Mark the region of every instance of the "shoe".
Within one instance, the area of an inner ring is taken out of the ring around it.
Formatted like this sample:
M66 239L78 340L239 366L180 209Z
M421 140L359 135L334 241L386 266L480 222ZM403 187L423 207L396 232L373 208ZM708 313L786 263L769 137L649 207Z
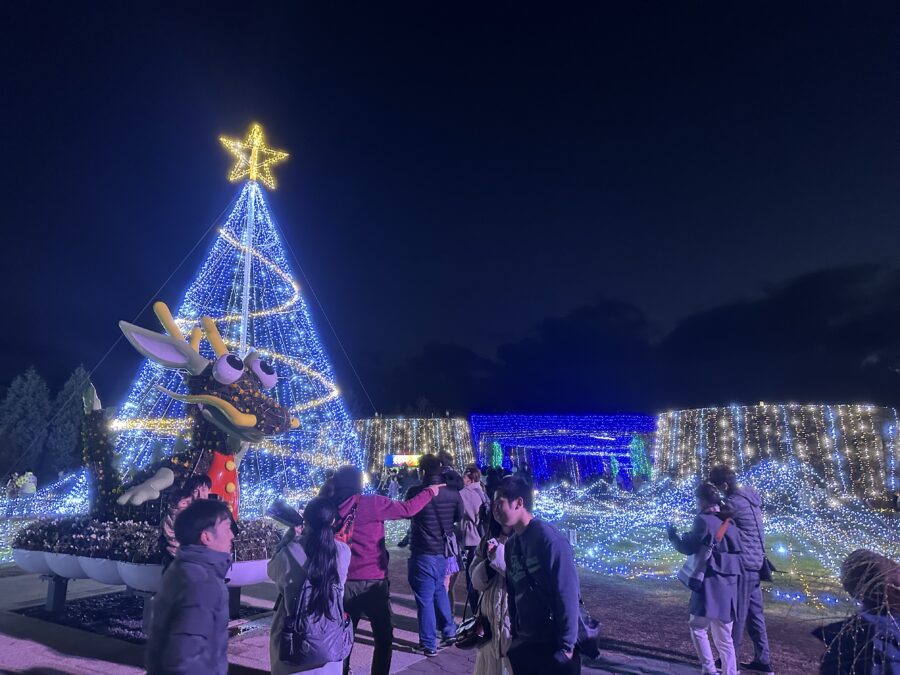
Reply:
M431 649L420 645L412 648L413 653L421 654L427 657L435 657L438 653L436 649Z
M774 675L774 672L770 664L761 662L757 660L755 660L749 663L741 663L739 667L742 669L747 670L755 671L768 674L769 675Z
M439 644L440 648L453 646L457 640L456 635L451 637L442 637Z

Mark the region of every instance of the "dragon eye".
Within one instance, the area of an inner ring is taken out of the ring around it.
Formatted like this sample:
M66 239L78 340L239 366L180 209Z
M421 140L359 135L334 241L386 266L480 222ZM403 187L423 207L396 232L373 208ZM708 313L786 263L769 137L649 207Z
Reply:
M259 360L255 360L251 362L251 370L256 374L260 381L263 389L270 389L276 384L278 379L275 370L272 365L265 361Z
M244 369L244 363L239 357L233 354L226 354L218 358L213 368L213 376L217 382L227 385L234 383L242 376Z

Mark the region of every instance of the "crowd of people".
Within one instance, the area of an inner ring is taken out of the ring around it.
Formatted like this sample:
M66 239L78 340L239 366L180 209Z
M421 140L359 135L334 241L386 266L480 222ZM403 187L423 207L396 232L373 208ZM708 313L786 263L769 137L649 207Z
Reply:
M365 492L363 472L347 465L329 474L317 497L305 504L301 525L289 528L268 565L268 574L279 590L270 636L270 658L272 673L350 674L350 655L359 621L364 616L370 621L374 646L370 671L375 675L390 673L394 641L385 521L409 519L407 580L415 598L418 626L417 652L429 658L451 645L477 649L476 675L546 675L581 672L581 655L596 656L596 625L584 609L571 544L555 527L533 515L533 485L526 471L484 473L474 465L457 474L449 456L423 455L413 479L405 475L403 500L391 498L393 482L400 497L400 471L379 480L377 493ZM761 495L751 486L739 485L733 469L718 465L696 491L698 511L690 531L680 534L670 525L667 534L677 550L689 557L678 576L690 589L688 629L704 675L736 675L745 631L753 644L754 658L741 669L773 673L760 585L774 569L766 557ZM228 594L225 583L236 526L226 505L208 498L207 483L199 478L188 483L164 516L161 544L171 559L154 602L147 652L148 673L227 673ZM866 606L854 623L882 636L882 645L862 661L821 673L884 675L898 672L896 617L893 632L885 632L885 612L873 604L897 591L884 592L885 585L900 582L897 564L878 558L879 578L854 566L845 576L845 587ZM463 581L463 622L457 622L452 594L459 576ZM713 656L710 635L720 658ZM872 664L888 664L877 671Z

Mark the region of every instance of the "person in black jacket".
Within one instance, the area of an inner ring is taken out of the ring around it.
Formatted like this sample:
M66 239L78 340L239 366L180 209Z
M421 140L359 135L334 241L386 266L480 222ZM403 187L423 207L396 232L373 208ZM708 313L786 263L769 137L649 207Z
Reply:
M419 645L416 651L427 656L435 656L438 648L436 630L441 631L442 645L451 644L455 638L457 628L453 619L447 591L444 585L447 567L448 539L455 538L455 526L463 517L464 512L462 500L457 489L444 486L425 508L412 518L410 542L411 555L408 565L408 580L416 600L419 629ZM435 455L423 455L418 463L423 484L411 488L406 497L410 499L430 485L444 484L443 466Z
M498 486L494 500L494 512L502 525L513 528L514 534L507 542L504 550L512 640L507 655L515 675L577 675L581 671L580 656L577 647L580 585L570 543L556 528L532 516L533 488L522 476L506 476Z

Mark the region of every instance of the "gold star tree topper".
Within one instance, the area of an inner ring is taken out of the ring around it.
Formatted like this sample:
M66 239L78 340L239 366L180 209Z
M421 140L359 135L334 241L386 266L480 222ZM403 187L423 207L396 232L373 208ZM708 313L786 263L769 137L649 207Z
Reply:
M230 181L234 182L248 176L251 181L259 180L270 189L275 189L275 181L270 167L288 158L288 153L283 151L271 149L265 145L262 127L258 124L252 124L245 141L223 137L219 140L229 152L236 158L236 162L228 177Z

